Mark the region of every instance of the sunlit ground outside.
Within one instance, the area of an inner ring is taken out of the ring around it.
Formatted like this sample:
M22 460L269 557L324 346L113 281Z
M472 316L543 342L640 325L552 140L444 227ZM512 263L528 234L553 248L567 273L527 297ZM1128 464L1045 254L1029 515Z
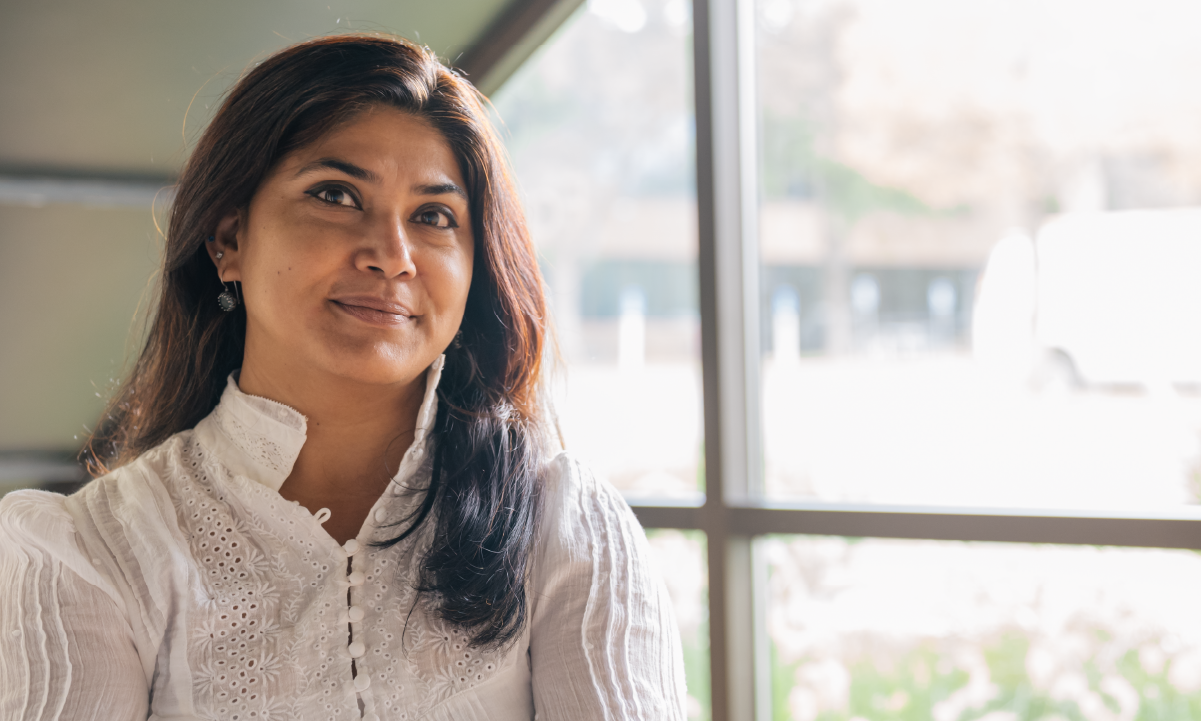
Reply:
M706 721L711 717L708 618L708 582L705 559L706 543L704 534L699 531L681 531L669 529L648 529L647 534L653 559L663 574L669 594L672 600L681 635L688 692L687 711L689 720Z
M765 452L768 492L777 497L849 502L1127 510L1176 508L1197 502L1201 465L1201 397L1172 391L1038 390L998 380L966 353L899 358L805 358L783 364L766 363L764 377Z
M579 363L565 370L570 390L560 394L557 407L562 419L566 444L572 452L588 459L591 466L613 482L631 498L701 501L700 440L701 421L699 368L691 364L657 364L622 370L603 365Z
M761 542L770 567L769 633L772 641L773 718L785 721L1180 721L1201 717L1201 555L1189 551L798 537L772 537Z

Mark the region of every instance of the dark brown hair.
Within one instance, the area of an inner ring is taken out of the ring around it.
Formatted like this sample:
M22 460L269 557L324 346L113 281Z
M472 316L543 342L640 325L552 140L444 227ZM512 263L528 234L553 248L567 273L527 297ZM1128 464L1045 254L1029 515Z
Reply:
M119 389L81 456L94 476L124 464L178 432L194 427L217 405L228 374L242 365L246 320L243 307L225 314L215 301L222 288L204 245L225 213L248 205L263 178L287 153L307 145L373 105L388 105L426 120L443 135L456 156L467 187L476 248L474 270L458 344L449 350L438 395L433 472L423 501L394 543L404 539L430 518L436 524L432 544L424 556L418 589L436 599L440 616L468 630L475 645L505 644L520 631L528 614L524 589L539 507L538 472L541 465L540 368L548 332L542 279L501 145L484 111L484 101L470 83L443 65L429 50L402 39L377 35L338 35L290 46L254 67L233 87L196 146L180 178L167 229L160 292L146 343L130 375Z

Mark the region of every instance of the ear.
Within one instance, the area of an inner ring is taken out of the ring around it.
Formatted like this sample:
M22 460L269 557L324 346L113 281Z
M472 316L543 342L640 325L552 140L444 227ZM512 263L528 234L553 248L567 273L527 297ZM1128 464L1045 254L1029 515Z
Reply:
M206 241L206 248L210 257L217 269L221 282L241 281L240 264L241 258L240 254L241 246L240 237L244 222L244 209L235 209L226 214L219 222L212 236L212 240Z

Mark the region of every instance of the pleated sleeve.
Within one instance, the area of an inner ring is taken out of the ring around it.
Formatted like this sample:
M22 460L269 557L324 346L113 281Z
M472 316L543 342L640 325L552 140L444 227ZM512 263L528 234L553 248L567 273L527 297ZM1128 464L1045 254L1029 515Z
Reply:
M615 721L637 720L684 721L686 690L677 622L665 586L651 566L645 534L623 498L608 484L599 480L564 453L553 461L546 485L531 594L530 659L536 718L542 721Z
M18 491L0 499L0 718L7 720L80 719L127 720L148 717L148 682L133 640L122 599L80 547L72 517L64 507L64 496L36 491Z

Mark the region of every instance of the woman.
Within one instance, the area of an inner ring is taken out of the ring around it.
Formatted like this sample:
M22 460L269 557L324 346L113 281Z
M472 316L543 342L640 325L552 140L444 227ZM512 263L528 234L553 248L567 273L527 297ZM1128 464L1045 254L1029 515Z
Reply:
M669 601L648 567L643 534L620 496L554 447L539 377L548 332L541 277L498 141L470 84L403 39L345 35L294 45L255 67L235 86L201 139L180 179L169 226L159 302L145 347L84 455L100 478L69 498L27 490L0 501L0 714L2 718L446 719L683 719L682 664Z

